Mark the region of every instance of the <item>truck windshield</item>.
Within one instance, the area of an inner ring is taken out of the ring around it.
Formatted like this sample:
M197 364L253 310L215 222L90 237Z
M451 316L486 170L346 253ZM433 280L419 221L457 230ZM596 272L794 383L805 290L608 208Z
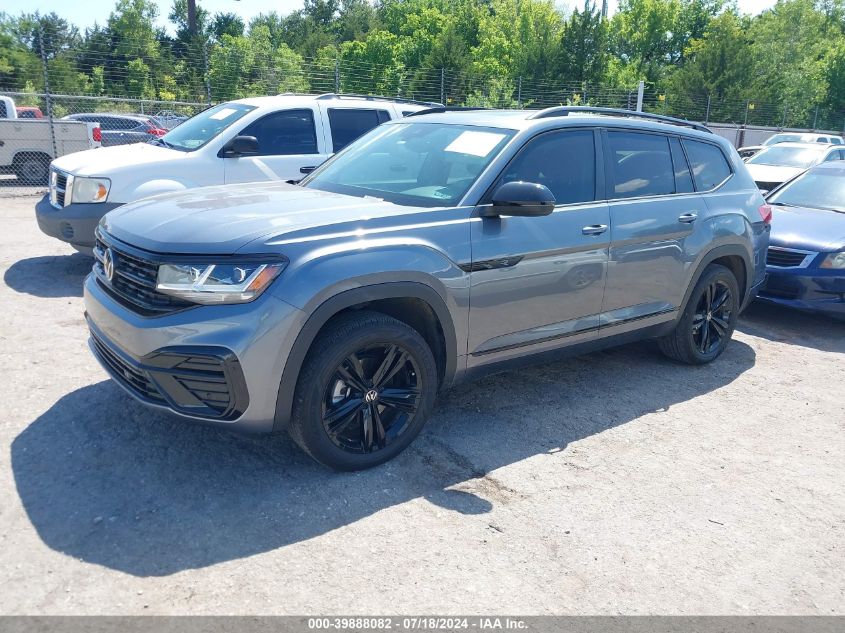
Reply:
M514 130L438 123L408 123L382 125L354 142L303 181L303 186L316 189L357 196L372 196L397 204L419 206L455 206L489 163L514 134Z
M208 109L187 120L160 138L158 142L166 147L182 151L193 151L203 146L256 107L238 103L224 103Z

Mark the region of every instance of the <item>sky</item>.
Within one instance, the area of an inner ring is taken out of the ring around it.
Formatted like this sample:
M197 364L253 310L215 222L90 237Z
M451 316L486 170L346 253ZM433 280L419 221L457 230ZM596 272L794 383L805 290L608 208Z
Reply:
M22 12L56 13L83 29L96 23L104 24L115 5L115 0L86 0L82 2L71 0L3 0L2 10L9 14L16 15ZM220 12L233 12L242 17L247 24L253 16L274 10L283 15L299 8L303 5L302 0L198 0L198 4L211 13ZM742 13L756 14L774 5L776 0L738 0L737 4ZM167 19L173 0L155 0L159 6L159 22L161 26L169 27ZM584 0L555 0L559 7L570 8L582 6ZM618 0L609 0L609 9L612 14Z

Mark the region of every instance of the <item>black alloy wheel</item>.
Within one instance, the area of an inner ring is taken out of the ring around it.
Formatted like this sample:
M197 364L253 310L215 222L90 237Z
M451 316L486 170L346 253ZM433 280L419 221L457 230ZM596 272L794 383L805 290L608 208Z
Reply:
M372 453L386 448L408 429L418 409L420 401L420 371L408 350L394 343L371 345L352 353L338 365L325 391L322 408L323 427L331 440L339 448L350 453Z
M693 338L693 343L700 353L709 354L724 343L726 337L730 336L733 305L731 289L725 281L717 279L708 284L697 305L692 322L691 334Z

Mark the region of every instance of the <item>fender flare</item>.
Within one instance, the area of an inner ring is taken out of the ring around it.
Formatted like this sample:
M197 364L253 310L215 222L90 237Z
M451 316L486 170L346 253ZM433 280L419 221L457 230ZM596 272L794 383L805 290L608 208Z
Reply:
M711 264L714 260L727 256L737 256L741 258L745 271L745 287L741 289L743 299L739 304L744 307L753 279L753 263L746 248L739 244L726 244L715 248L705 254L699 262L692 277L688 285L678 311L676 321L682 317L687 305L690 296L694 288L707 266Z
M395 298L412 298L424 301L434 312L440 323L445 340L446 363L442 387L450 386L456 373L457 363L457 340L452 317L442 296L430 286L417 282L386 282L345 291L328 298L311 314L299 332L285 363L278 391L273 429L275 431L286 427L290 419L295 389L299 375L307 354L322 327L334 316L343 310L355 305L371 301Z

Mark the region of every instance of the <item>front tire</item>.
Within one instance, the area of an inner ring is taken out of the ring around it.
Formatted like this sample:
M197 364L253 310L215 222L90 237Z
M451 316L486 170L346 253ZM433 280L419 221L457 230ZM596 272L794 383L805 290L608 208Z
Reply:
M658 345L663 353L674 360L688 364L702 364L712 362L724 351L733 333L738 316L740 304L738 284L733 272L726 267L716 264L711 264L706 268L693 289L683 313L672 333L658 340Z
M318 337L308 354L297 382L289 431L294 441L315 460L333 469L345 471L365 469L388 461L404 450L418 434L433 406L438 386L436 364L429 346L418 332L399 320L378 312L354 311L337 317Z

